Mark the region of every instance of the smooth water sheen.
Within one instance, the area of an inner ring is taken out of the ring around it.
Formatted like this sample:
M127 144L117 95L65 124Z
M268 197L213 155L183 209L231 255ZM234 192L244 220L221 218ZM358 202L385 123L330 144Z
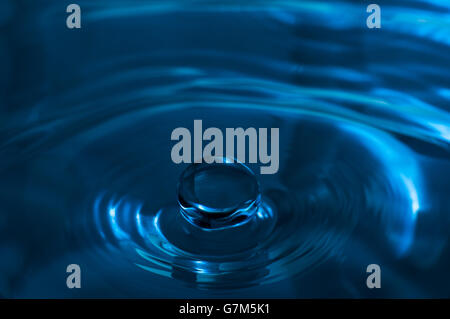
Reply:
M82 30L68 30L65 26L65 4L48 0L30 3L2 0L0 13L0 190L0 295L4 297L267 297L450 297L450 146L450 2L442 0L382 1L382 29L370 31L366 26L366 3L359 1L158 1L78 0L83 12ZM260 175L260 164L174 164L171 159L171 131L178 127L193 129L194 119L202 119L204 127L231 128L280 128L280 165L277 175ZM382 290L366 288L366 266L379 263L382 273ZM66 266L79 263L82 273L82 290L66 288Z

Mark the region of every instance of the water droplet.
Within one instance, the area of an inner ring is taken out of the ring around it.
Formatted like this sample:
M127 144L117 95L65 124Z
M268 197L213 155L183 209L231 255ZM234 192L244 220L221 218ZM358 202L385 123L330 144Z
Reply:
M258 181L253 173L248 167L241 163L231 163L227 161L223 163L216 163L210 164L202 163L190 165L181 175L178 187L178 201L182 215L193 224L206 229L217 229L237 226L247 221L258 209L260 204L261 198Z

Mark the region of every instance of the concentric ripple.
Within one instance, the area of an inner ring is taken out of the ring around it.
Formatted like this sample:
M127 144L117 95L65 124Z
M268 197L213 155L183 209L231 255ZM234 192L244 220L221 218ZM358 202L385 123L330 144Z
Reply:
M365 286L365 267L373 262L383 266L383 279L392 289L381 291L379 297L448 297L449 235L450 125L449 104L450 100L449 5L443 1L395 1L383 5L383 29L367 30L365 6L353 1L262 1L260 5L232 1L220 5L202 1L78 1L85 13L83 35L78 38L55 26L60 23L59 7L49 4L32 27L43 31L39 44L18 36L24 43L14 51L0 42L1 64L13 57L35 63L34 74L16 74L15 89L8 93L8 111L0 119L0 182L2 186L0 224L0 252L0 295L26 297L51 297L72 296L63 285L66 265L78 262L87 278L80 293L81 297L173 297L186 298L218 296L250 297L372 297ZM237 167L234 175L204 167L171 162L171 131L178 127L192 128L195 119L202 119L204 128L280 128L280 163L277 175L260 175L258 163ZM228 194L238 191L241 197L222 197L201 183L215 183ZM195 192L184 192L183 185L199 185ZM208 172L207 178L193 179L199 173ZM27 55L27 45L40 54Z
M167 205L153 205L152 201L162 194L156 191L160 180L156 178L136 183L135 177L163 168L159 164L141 169L123 168L128 172L126 181L121 177L116 181L110 177L101 179L111 190L117 185L128 192L126 196L115 193L103 193L94 201L93 210L97 230L104 240L122 249L123 256L133 256L134 250L143 260L131 258L136 265L153 273L184 281L190 285L206 288L236 288L278 281L312 269L332 257L342 253L342 248L355 232L357 224L376 223L388 237L379 236L386 250L397 256L407 252L413 242L416 217L422 200L419 196L421 177L411 151L388 135L379 131L344 122L324 120L302 115L296 116L286 111L290 118L282 117L284 111L279 111L278 120L286 132L285 138L290 138L291 151L283 153L282 162L284 167L278 176L258 175L262 189L261 205L257 212L249 216L250 221L231 227L213 229L203 224L193 223L180 210L175 200L176 183L171 183L173 188L169 193ZM241 111L240 119L246 113L263 125L274 119L272 113L262 114L266 108L262 107L256 120L252 112ZM205 117L229 118L229 109L205 109L201 111ZM313 135L317 145L306 152L300 149ZM180 111L186 119L194 110L187 109ZM235 189L229 188L223 191L231 194ZM146 189L149 195L138 195ZM189 173L180 174L182 179Z

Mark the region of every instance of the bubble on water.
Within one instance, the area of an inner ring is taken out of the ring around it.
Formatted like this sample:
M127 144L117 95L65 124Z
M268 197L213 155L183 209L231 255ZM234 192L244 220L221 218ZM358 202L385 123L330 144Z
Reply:
M252 171L243 164L233 162L225 159L222 163L214 163L210 164L202 163L195 163L189 166L181 175L178 187L178 202L180 206L180 211L187 220L195 225L205 228L212 229L237 226L247 221L258 210L261 198L258 181Z

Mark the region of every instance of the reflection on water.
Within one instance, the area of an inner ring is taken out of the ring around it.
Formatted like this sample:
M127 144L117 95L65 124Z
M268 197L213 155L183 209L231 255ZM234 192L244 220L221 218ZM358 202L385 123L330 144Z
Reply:
M389 1L382 4L382 29L366 29L366 6L356 1L262 1L257 4L244 2L79 0L83 15L82 30L69 30L64 26L65 5L50 0L32 4L25 1L3 1L0 8L0 132L0 295L8 297L396 297L448 297L450 255L448 243L450 220L448 193L450 177L450 117L448 113L450 100L450 4L445 1ZM219 230L205 230L188 222L178 209L177 184L187 165L175 165L171 159L171 131L177 127L190 127L195 119L202 119L205 127L280 127L280 167L276 175L259 175L259 167L249 164L259 183L261 203L245 223ZM366 286L366 266L373 263L381 265L383 290L369 290ZM81 265L82 290L68 290L65 285L67 264Z

